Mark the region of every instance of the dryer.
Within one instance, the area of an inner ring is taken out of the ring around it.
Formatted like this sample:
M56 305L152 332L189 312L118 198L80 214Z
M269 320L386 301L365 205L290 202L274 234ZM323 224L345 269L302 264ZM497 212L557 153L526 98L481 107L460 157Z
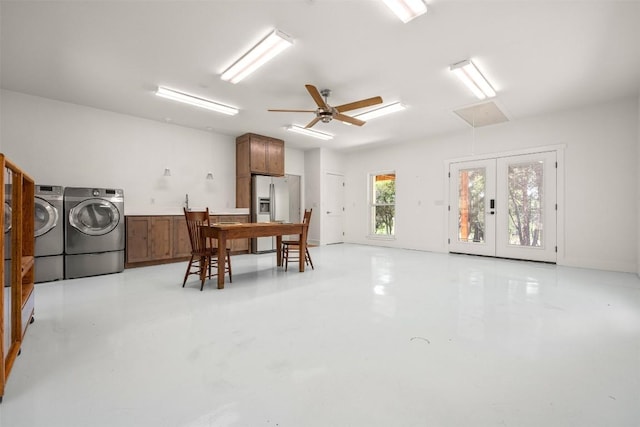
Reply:
M35 244L35 283L64 279L64 229L63 186L36 185L35 190L34 228Z
M122 189L89 188L67 187L64 191L65 237L65 279L121 272L124 268L125 228L124 213L124 195Z

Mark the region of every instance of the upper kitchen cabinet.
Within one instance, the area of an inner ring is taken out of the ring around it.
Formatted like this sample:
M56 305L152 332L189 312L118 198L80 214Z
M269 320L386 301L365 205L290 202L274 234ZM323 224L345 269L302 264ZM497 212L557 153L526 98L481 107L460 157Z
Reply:
M282 140L255 134L248 133L236 138L236 207L241 208L249 208L251 205L251 174L277 176L284 176L284 141Z
M255 134L248 133L236 138L236 176L255 174L275 176L284 176L284 141L282 140Z

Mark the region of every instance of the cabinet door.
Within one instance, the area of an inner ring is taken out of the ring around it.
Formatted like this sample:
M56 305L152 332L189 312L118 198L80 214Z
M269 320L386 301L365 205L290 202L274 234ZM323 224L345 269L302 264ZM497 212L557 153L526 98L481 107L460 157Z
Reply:
M254 135L251 139L250 147L250 151L251 173L266 174L268 173L267 158L267 152L268 140Z
M241 208L250 208L251 204L251 176L237 177L236 180L236 207Z
M271 175L280 176L284 176L284 145L283 141L279 140L273 140L268 143L267 149L267 163L268 173Z
M248 251L249 249L250 239L236 239L232 241L232 245L231 250L234 252ZM239 216L234 216L234 220L238 222L245 223L249 222L249 215L237 215Z
M133 263L151 260L151 255L149 246L150 217L134 217L128 216L126 220L126 251L127 263Z
M184 216L174 216L173 219L173 257L176 258L189 257L191 253L191 247L190 240L186 223Z
M164 216L162 217L153 217L151 220L151 246L150 250L152 259L167 259L172 257L172 239L173 221L171 216Z

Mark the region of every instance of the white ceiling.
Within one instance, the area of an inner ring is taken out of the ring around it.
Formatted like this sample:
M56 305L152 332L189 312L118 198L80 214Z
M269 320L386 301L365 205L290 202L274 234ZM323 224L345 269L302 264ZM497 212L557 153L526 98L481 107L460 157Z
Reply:
M511 120L637 94L640 90L640 1L467 1L435 0L428 2L429 12L405 25L379 0L325 0L109 1L14 1L1 2L1 88L141 117L236 136L249 131L284 139L289 146L305 149L315 147L346 149L372 144L423 140L429 136L471 128L452 111L479 102L448 70L449 64L472 58L498 91L495 101ZM285 131L288 124L306 125L313 117L313 113L269 113L268 108L313 109L315 104L303 86L308 83L333 90L329 103L336 105L378 95L387 103L401 101L409 107L403 112L372 120L362 127L347 126L335 121L314 128L336 135L332 141L322 141ZM294 46L237 85L220 80L219 76L237 57L275 27L293 36ZM238 116L230 117L156 97L153 90L160 84L241 108Z

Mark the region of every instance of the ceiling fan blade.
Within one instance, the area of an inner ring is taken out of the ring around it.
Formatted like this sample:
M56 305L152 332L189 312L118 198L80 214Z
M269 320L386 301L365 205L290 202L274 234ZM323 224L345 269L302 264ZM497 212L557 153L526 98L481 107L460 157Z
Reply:
M358 101L345 104L335 107L338 112L344 112L362 108L382 103L383 101L380 96L369 98Z
M328 109L328 106L322 97L320 93L316 87L312 85L308 84L305 85L305 86L309 93L312 97L318 106L319 107L326 109Z
M321 120L320 117L315 117L310 123L305 126L305 128L310 128L316 124L317 122Z
M333 116L334 119L345 122L355 125L360 126L364 125L366 122L356 118L339 113L335 113Z
M266 111L273 112L315 112L315 110L302 110L284 109L270 109Z

